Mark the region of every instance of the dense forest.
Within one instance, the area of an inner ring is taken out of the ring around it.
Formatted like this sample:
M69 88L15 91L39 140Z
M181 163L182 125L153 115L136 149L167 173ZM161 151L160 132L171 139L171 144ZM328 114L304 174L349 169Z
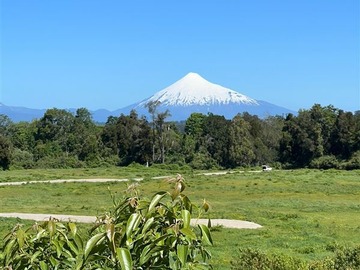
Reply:
M157 164L172 164L200 169L246 167L267 164L280 168L297 168L301 167L320 168L360 169L360 111L353 113L344 111L330 106L322 107L318 103L308 110L300 110L297 115L278 116L261 119L256 116L245 113L236 115L233 119L229 120L219 115L194 113L185 121L180 123L166 121L171 112L158 112L155 103L148 107L150 114L150 119L140 116L133 110L129 115L110 116L105 124L97 124L92 119L91 113L85 108L80 108L74 114L68 111L54 108L47 110L41 118L30 122L13 123L6 115L0 115L0 165L3 169L16 168L54 168L112 166L126 166L132 164L150 165Z

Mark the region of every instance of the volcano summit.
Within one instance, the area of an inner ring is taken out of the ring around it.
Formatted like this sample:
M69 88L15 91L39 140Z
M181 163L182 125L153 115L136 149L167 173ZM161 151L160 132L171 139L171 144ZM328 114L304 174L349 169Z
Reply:
M256 100L238 92L210 82L206 80L197 73L188 73L187 75L164 89L156 93L151 97L140 102L116 111L116 115L122 113L127 114L133 109L137 111L139 115L148 115L146 104L153 101L160 101L159 111L169 110L171 115L170 120L178 121L185 120L194 112L206 114L211 113L220 115L224 115L228 119L232 119L236 114L246 112L263 117L274 115L283 115L295 112L260 100Z

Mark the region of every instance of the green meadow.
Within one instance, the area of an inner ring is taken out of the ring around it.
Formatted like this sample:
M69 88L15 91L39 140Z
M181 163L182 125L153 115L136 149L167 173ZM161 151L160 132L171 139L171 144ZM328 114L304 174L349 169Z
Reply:
M0 172L0 182L48 180L55 179L98 178L144 178L139 187L140 193L147 197L160 190L169 190L168 184L162 179L152 179L152 177L164 175L175 176L179 171L185 179L187 186L184 192L195 203L201 204L205 198L211 206L210 212L203 217L247 220L260 224L264 228L253 230L226 229L221 227L213 228L214 247L209 247L213 255L212 262L214 269L230 269L230 262L238 257L240 249L249 248L257 249L269 254L283 254L307 261L321 260L332 255L335 247L340 246L354 247L360 243L360 171L321 170L296 170L263 172L245 171L232 171L222 175L198 175L202 172L169 168L145 168L136 166L125 168L45 170L24 170ZM110 193L119 197L131 182L112 183L73 183L51 184L26 184L19 186L0 186L0 212L49 213L60 214L99 215L111 210L112 200ZM0 246L4 236L12 226L20 222L30 226L32 222L15 219L0 218ZM84 232L88 225L83 225Z

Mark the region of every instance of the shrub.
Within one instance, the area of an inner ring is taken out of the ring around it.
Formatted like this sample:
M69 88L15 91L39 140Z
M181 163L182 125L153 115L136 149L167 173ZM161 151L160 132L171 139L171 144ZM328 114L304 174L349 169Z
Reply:
M296 270L307 269L305 263L295 258L283 255L278 255L274 254L272 255L268 255L257 250L249 249L240 249L239 257L235 259L235 260L231 262L232 268L234 270L292 270Z
M206 170L213 169L218 169L219 167L215 159L212 158L209 154L210 153L197 152L196 154L195 152L193 159L190 164L190 166L194 169Z
M326 155L318 158L311 161L310 166L311 168L322 169L326 169L337 168L339 167L339 163L335 156L330 155Z
M360 151L356 151L352 156L347 162L343 163L341 167L344 169L349 170L360 169Z
M17 148L15 148L12 155L12 167L17 168L30 169L34 167L35 165L34 159L33 156L30 152L21 150Z
M303 270L351 270L360 269L360 245L352 248L348 247L335 246L328 249L334 252L334 256L325 259L311 262L305 262L295 258L284 255L268 254L262 252L258 250L248 249L240 249L239 256L231 262L232 268L234 270Z
M158 192L149 200L139 196L135 184L129 186L127 195L118 201L112 196L115 207L112 211L100 217L90 232L88 240L81 237L75 224L71 222L64 224L52 219L41 224L37 224L26 230L17 225L5 238L5 243L3 249L2 265L7 269L120 269L124 270L141 269L208 269L212 267L206 262L210 258L210 254L205 247L206 244L212 245L212 238L208 227L204 225L198 225L197 230L190 226L191 215L197 208L199 216L203 211L209 210L206 202L200 207L196 207L183 192L185 186L184 179L180 176L170 181L176 187L170 192Z
M40 159L36 162L36 167L41 168L47 169L48 168L58 169L65 168L79 168L84 167L84 163L81 161L79 161L77 157L73 156L66 156L65 154L61 154L63 155L51 157L53 156L46 156Z

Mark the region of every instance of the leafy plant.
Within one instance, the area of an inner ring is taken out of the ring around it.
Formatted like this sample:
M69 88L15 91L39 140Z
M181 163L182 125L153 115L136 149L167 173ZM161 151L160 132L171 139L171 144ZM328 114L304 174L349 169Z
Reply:
M210 269L211 267L207 262L211 255L205 246L212 245L212 238L208 227L204 225L198 225L196 229L190 226L191 215L196 212L199 216L204 212L208 211L209 206L205 200L201 207L196 207L183 192L185 188L185 180L179 175L175 178L168 181L175 186L171 192L162 191L155 193L150 200L140 197L136 184L130 185L127 191L127 196L118 201L112 196L115 207L112 211L100 217L91 230L88 239L81 236L76 224L70 222L65 224L52 219L41 224L36 224L25 230L18 224L5 238L5 243L2 252L2 265L7 269L124 269Z
M334 250L334 256L319 260L310 262L306 262L296 258L281 254L267 254L255 249L241 249L239 255L235 260L231 262L233 270L241 269L250 270L292 270L290 269L299 270L339 270L351 270L360 269L360 246L356 246L352 248L337 246Z

